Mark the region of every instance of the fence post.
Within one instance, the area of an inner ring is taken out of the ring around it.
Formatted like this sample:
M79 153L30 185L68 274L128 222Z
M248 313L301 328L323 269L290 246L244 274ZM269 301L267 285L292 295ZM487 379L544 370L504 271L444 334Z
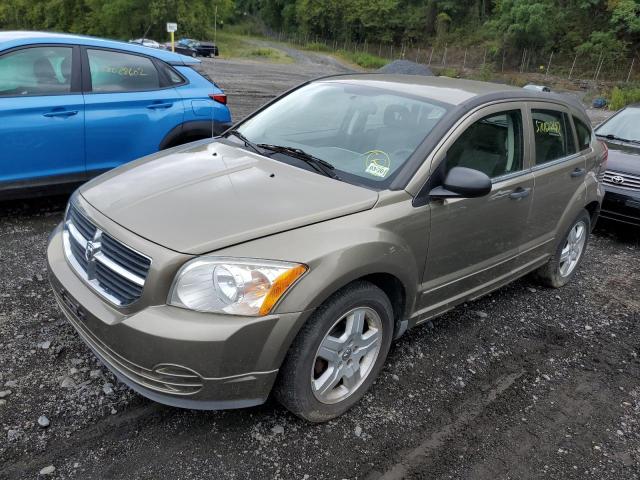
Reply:
M392 61L394 59L393 52L393 44L391 44L390 51L390 57Z
M485 47L484 51L483 62L482 67L484 67L486 63L487 48Z
M443 66L446 66L446 62L447 50L448 47L446 43L445 45L444 54L443 53L443 58L442 62Z
M628 74L626 81L626 83L630 83L629 82L631 75L632 71L635 61L635 55L632 60L632 63L630 68Z
M550 67L554 52L552 51L550 55L550 56L547 67L545 74L545 79L547 78L549 71Z
M463 63L462 69L464 70L465 69L467 56L467 50L469 50L465 48Z
M603 62L604 50L602 50L596 66L596 69L593 82L594 82L594 87L595 85L598 77L602 62Z
M419 47L416 54L416 63L419 63L420 49Z
M432 47L429 59L428 65L430 66L431 64L434 51L434 47L432 45Z
M578 56L578 54L576 54L574 58L574 60L572 64L568 78L570 81Z
M501 68L501 72L504 73L504 67L506 56L506 50L503 49L502 61Z

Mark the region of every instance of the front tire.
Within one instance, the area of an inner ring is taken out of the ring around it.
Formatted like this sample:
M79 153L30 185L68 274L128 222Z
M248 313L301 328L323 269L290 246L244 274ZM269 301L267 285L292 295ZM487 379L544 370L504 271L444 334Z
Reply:
M583 259L588 242L589 236L591 229L591 219L589 213L584 209L574 221L563 237L558 246L554 255L549 262L536 271L536 275L541 282L545 285L554 288L559 288L567 284L574 276Z
M337 292L318 308L302 328L295 340L280 371L275 392L277 399L295 415L312 422L328 421L344 413L359 401L370 387L381 370L390 348L394 325L392 306L386 294L370 282L358 281Z

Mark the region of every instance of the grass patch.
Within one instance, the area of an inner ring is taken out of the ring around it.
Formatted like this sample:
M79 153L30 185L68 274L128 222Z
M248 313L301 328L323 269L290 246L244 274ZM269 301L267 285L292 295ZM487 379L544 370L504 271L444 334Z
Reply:
M349 63L368 69L378 69L389 63L389 60L364 52L355 52L344 50L333 51L328 45L320 42L311 42L306 44L302 48L305 50L327 53L327 54L335 56Z
M636 85L635 86L613 87L609 96L609 108L612 110L618 110L630 104L640 102L640 87Z
M335 53L339 57L351 63L367 69L379 69L389 63L389 60L378 56L363 52L353 52L341 50Z
M461 74L460 73L457 69L453 68L442 68L437 72L438 76L443 76L453 78L460 78Z
M229 32L222 32L218 31L217 42L220 54L220 58L227 59L250 59L267 61L275 63L292 63L293 59L283 52L274 48L264 47L260 47L251 42L251 37Z
M310 42L312 43L307 43L303 48L307 50L309 50L321 52L329 52L331 51L329 47L326 44L318 42Z

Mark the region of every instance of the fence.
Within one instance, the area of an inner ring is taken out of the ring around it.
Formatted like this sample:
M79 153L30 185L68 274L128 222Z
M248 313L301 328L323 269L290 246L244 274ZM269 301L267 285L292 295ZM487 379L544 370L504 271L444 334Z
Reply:
M312 47L328 51L341 51L368 53L388 60L405 59L437 68L445 68L465 70L478 70L486 66L499 73L538 74L547 77L561 78L582 83L613 82L627 82L640 81L640 56L623 57L616 52L602 51L597 55L561 54L554 52L550 54L543 54L533 49L506 49L496 52L484 47L463 47L444 45L413 45L407 44L395 45L391 44L330 40L306 34L292 34L266 31L266 35L278 41L284 41L304 47Z

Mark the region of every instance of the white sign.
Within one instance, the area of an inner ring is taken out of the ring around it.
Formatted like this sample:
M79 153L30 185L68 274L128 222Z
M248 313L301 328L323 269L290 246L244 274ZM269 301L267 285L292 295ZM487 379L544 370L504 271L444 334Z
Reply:
M176 32L177 30L177 23L169 23L169 21L166 25L167 32L171 33L172 32Z

